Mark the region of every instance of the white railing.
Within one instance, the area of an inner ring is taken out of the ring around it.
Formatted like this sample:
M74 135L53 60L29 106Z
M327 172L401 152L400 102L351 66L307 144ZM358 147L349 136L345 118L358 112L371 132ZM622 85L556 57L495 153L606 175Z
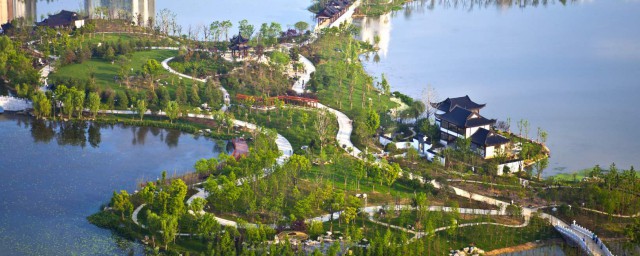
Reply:
M590 237L590 238L594 236L594 233L586 228L583 227L577 224L571 224L571 227L576 230Z
M601 239L597 237L594 238L595 233L586 228L581 226L577 224L571 224L571 227L581 233L587 236L595 242L598 247L599 245L602 251L603 251L605 256L613 256L613 255Z
M563 227L559 225L554 225L555 229L559 231L562 235L572 240L577 244L578 244L583 251L587 252L587 254L592 255L591 251L588 247L585 240L582 238L577 234L570 229Z

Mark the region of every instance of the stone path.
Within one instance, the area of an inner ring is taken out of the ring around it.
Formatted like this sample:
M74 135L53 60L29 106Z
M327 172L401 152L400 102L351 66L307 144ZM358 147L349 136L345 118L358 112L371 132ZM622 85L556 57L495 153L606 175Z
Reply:
M300 78L296 81L292 87L292 91L293 90L299 94L304 93L304 85L310 81L310 74L316 71L316 69L312 62L305 57L301 55L299 55L299 59L301 63L302 63L304 67L304 72L300 73Z
M31 101L25 99L7 96L0 96L0 107L1 107L6 111L21 111L32 108L32 104Z

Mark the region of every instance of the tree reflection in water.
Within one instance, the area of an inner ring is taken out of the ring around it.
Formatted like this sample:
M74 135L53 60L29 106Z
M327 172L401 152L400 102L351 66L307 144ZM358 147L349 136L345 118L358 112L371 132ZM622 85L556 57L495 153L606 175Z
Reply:
M88 125L84 122L80 121L72 121L68 122L61 122L58 133L56 137L58 145L66 145L79 146L84 148L86 144L87 138L85 131Z
M89 143L93 148L97 148L101 142L101 129L98 125L94 124L91 124L88 129Z
M54 137L56 133L55 130L54 122L44 120L40 120L34 119L31 123L31 134L35 142L42 143L49 143Z

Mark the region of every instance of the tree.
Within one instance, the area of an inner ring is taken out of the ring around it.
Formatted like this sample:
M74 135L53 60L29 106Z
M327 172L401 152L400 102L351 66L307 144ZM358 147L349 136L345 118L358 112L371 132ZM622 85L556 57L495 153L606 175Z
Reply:
M175 101L172 101L168 102L166 107L165 110L166 115L170 120L171 124L173 121L173 120L177 118L180 112L180 108L177 102Z
M314 123L314 126L318 134L321 152L322 152L324 144L329 137L331 133L330 127L331 121L331 115L332 115L329 111L323 110L318 112L317 117Z
M191 88L190 99L191 105L194 106L199 106L201 102L201 100L199 96L199 89L197 84L195 83L194 83Z
M308 231L309 231L309 235L313 237L316 237L323 234L324 232L324 230L322 222L315 220L313 221L311 221Z
M249 23L248 20L244 19L239 22L239 30L242 37L249 39L253 34L255 30L254 26Z
M33 95L32 98L34 113L37 119L38 118L48 117L51 113L51 109L52 107L51 103L46 95L42 92L39 91Z
M149 85L151 89L155 89L154 88L153 84L154 78L159 72L162 68L162 66L157 60L153 59L149 59L142 67L143 72L149 79Z
M412 116L417 120L425 111L426 107L424 103L420 101L413 101L413 102L410 107L409 110Z
M627 238L632 242L636 244L640 244L640 217L636 217L633 223L627 225L624 229L624 233Z
M184 211L185 207L184 203L187 192L187 186L182 179L175 179L171 181L171 184L168 189L168 192L170 196L168 204L168 213L176 216L180 216Z
M377 112L376 112L372 109L370 109L367 114L365 123L367 128L367 132L370 134L374 134L380 125L380 118Z
M68 118L70 118L72 117L74 108L73 107L73 98L71 95L67 95L69 96L64 97L63 104L63 109L65 116L66 114Z
M228 41L228 33L229 29L233 27L233 25L231 21L227 20L223 21L221 21L220 26L222 31L225 35L225 41Z
M396 180L398 178L402 171L401 167L396 163L391 164L387 166L388 167L383 168L383 173L385 182L386 182L389 187L389 193L391 193L391 186Z
M306 112L303 112L301 116L301 120L300 120L302 124L305 131L306 131L306 123L308 122L309 116Z
M120 81L124 81L126 86L129 87L130 85L130 81L129 77L131 69L130 62L130 60L124 55L119 55L117 61L119 68L119 73L118 71L119 79Z
M108 61L112 61L115 60L115 49L114 51L113 47L109 46L105 52L104 57L104 59Z
M113 196L111 201L111 205L113 209L121 214L121 220L124 220L125 216L125 215L129 215L133 210L133 205L130 201L129 199L129 195L126 190L121 190L120 193L113 192Z
M179 84L176 90L176 101L181 105L187 105L187 96L186 91L184 85L180 84ZM182 79L181 82L182 84Z
M177 216L169 215L164 215L160 217L160 227L162 239L165 245L165 250L169 249L168 248L168 244L175 239L176 234L177 236L178 230L178 218Z
M82 119L82 114L84 107L85 96L85 92L84 91L76 90L74 87L71 92L72 100L73 112L76 112L78 117Z
M308 23L303 21L299 21L294 24L294 27L298 30L299 34L303 34L305 30L306 31L309 28L309 24Z
M143 99L141 99L137 101L136 106L136 111L139 116L140 116L140 120L143 120L144 115L147 110L146 101Z
M385 95L391 95L390 86L388 82L384 73L383 72L381 76L381 80L380 85L381 89Z
M118 107L122 109L127 109L129 106L129 100L127 94L123 91L119 91L117 94L117 99L116 97L117 105Z
M94 119L97 115L98 111L100 107L100 97L97 93L93 92L92 91L89 95L88 108Z
M549 165L548 158L544 157L546 158L541 159L534 164L537 174L537 179L540 180L541 180L541 176L543 172L548 166Z
M422 103L424 104L425 108L426 117L429 121L432 115L434 115L436 110L432 105L438 103L438 97L437 93L434 88L430 85L427 85L427 89L426 87L422 92Z

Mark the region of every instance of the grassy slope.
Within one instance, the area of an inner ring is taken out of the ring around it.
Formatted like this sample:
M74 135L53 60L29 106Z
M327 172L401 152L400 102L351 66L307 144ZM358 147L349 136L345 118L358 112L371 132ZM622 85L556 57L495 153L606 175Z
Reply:
M96 85L103 90L109 88L118 91L125 89L125 85L121 85L114 79L118 74L119 66L100 58L93 58L80 64L75 64L64 66L51 75L54 78L62 78L89 79L89 66L95 67L95 77ZM177 55L177 51L171 50L151 50L147 51L133 52L130 65L133 69L133 73L141 71L144 63L150 59L154 59L160 62L170 57ZM169 84L177 84L178 78L174 75L163 69L161 69L158 77ZM185 79L186 85L190 86L192 82L188 79ZM173 92L175 88L174 86L169 86L169 91Z

